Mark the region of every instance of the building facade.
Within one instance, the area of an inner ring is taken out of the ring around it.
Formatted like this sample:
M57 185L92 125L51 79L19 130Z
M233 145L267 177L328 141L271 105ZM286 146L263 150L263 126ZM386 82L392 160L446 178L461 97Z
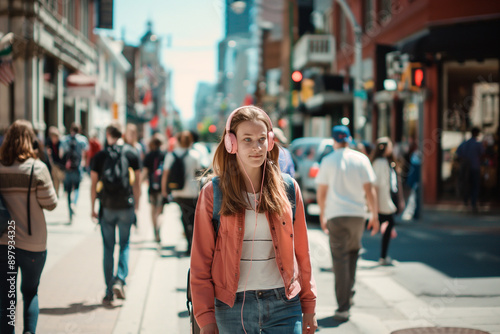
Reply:
M48 0L43 1L3 0L0 3L0 34L13 33L14 37L12 44L13 52L12 66L15 74L13 82L9 85L0 85L0 118L1 126L5 127L15 119L27 119L32 121L35 129L42 139L49 126L56 126L64 133L72 122L82 123L84 129L88 128L89 116L91 105L91 99L67 95L68 79L73 74L77 73L85 77L85 85L95 85L98 55L94 45L95 37L92 32L97 23L94 19L98 10L97 2L92 0L67 1L63 2Z
M459 3L448 0L424 1L399 1L383 0L343 1L331 1L318 11L334 39L335 53L332 66L319 67L326 77L321 81L337 87L321 92L320 86L314 88L315 94L305 105L305 113L329 120L328 127L343 117L350 118L351 124L357 122L362 131L354 134L358 139L371 141L381 136L390 136L403 156L410 154L413 149L420 149L423 157L423 197L425 203L434 204L458 201L458 165L454 153L459 144L468 137L469 130L474 126L481 127L485 140L486 154L483 160L481 201L486 206L497 201L500 188L498 142L500 131L498 119L499 45L493 32L500 31L500 3L486 0ZM361 70L362 88L355 91L351 84L359 68L356 59L355 38L352 17L361 28ZM357 97L362 100L361 118L354 119L353 102ZM416 87L413 80L416 67L421 69L420 87ZM395 91L384 88L385 79L394 79L396 83ZM319 66L308 64L301 71ZM298 50L300 39L295 48L296 59ZM343 8L343 2L349 10Z

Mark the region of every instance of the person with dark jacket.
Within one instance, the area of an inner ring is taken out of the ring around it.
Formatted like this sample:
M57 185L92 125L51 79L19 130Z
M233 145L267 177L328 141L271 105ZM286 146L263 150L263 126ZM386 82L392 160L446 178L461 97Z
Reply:
M161 191L161 182L163 171L163 167L165 156L165 152L161 150L164 143L164 139L162 135L157 133L152 138L149 143L149 152L146 154L143 165L142 180L149 180L149 186L148 191L149 197L149 201L151 205L151 216L154 229L155 239L157 243L161 242L160 233L160 224L159 217L163 211L164 201Z

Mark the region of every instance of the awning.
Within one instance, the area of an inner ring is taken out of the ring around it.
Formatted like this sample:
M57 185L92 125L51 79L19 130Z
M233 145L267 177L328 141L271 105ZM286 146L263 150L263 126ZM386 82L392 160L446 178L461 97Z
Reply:
M91 76L81 73L76 73L68 75L66 83L67 84L66 95L72 97L77 97L90 98L96 96L96 88L97 76Z
M348 93L333 91L326 91L315 95L308 99L305 103L308 112L314 113L326 107L344 104L353 103L353 97L352 93Z
M425 59L425 53L441 53L448 59L454 59L458 60L486 58L497 58L500 53L500 43L498 43L498 31L500 31L500 19L479 21L441 26L430 27L428 33L418 38L403 44L400 48L401 52L410 54L416 60Z

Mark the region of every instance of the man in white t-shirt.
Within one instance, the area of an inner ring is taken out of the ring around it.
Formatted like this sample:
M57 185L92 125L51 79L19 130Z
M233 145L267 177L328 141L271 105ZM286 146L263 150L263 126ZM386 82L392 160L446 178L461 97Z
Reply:
M378 218L376 193L373 184L376 178L370 162L367 156L348 147L351 137L349 129L345 126L339 125L332 128L332 134L334 141L334 152L326 156L322 161L319 172L316 178L317 190L317 201L320 208L320 216L321 228L329 235L335 279L335 288L338 307L333 318L340 321L347 321L349 317L349 311L354 293L354 288L356 266L365 224L366 202L371 210L371 216L367 227L372 230L372 235L376 234L380 228Z

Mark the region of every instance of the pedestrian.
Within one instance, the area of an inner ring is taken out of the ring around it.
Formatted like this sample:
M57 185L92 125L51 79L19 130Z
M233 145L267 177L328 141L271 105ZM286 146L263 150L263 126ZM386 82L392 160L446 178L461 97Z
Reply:
M221 195L220 223L217 235L212 224L213 211L213 182L208 182L201 191L196 211L193 247L191 261L191 288L195 318L201 329L201 333L298 333L314 333L317 327L315 314L316 298L316 287L312 272L304 210L301 193L297 183L293 181L296 197L295 220L278 164L279 148L274 144L271 120L264 111L254 106L246 106L234 110L228 118L223 138L217 146L213 162L214 173L217 177Z
M106 292L103 302L104 305L111 305L115 294L118 299L125 299L125 292L124 287L128 273L129 246L130 230L135 220L140 198L140 181L139 158L135 149L123 142L120 123L112 123L106 129L107 146L95 155L91 168L91 202L92 218L100 223L104 250L103 255L104 259L103 263ZM116 274L114 270L114 253L117 227L119 231L119 259ZM95 202L99 192L100 203L99 214L96 210Z
M14 333L17 296L17 276L20 268L21 284L20 290L23 296L23 333L35 333L39 312L38 289L47 254L47 227L43 210L53 210L57 204L57 198L48 169L44 163L37 159L33 147L36 137L31 123L25 120L16 120L7 130L3 143L0 149L0 191L11 217L6 230L0 232L0 333L6 334Z
M70 130L70 134L64 137L61 143L61 153L65 166L65 170L64 189L67 194L67 198L69 215L69 222L71 225L74 216L79 195L79 187L82 179L82 175L84 156L88 148L88 141L86 137L80 134L81 129L80 125L76 123L72 123ZM72 198L73 189L74 191L73 198Z
M164 166L162 180L162 193L165 198L170 195L179 206L181 210L181 218L188 246L186 252L188 255L191 253L196 205L198 198L200 186L197 179L202 169L202 159L200 153L192 147L194 141L191 132L186 130L177 135L177 142L178 146L170 153L165 156ZM175 178L182 178L183 187L180 187L169 194L170 185L168 183L169 175L173 177L175 162L178 159L182 160L183 170L179 172L179 176L174 177L174 183L181 182Z
M64 180L65 176L64 172L65 168L64 163L60 155L61 145L60 138L60 134L58 128L54 126L50 126L48 131L49 137L45 144L51 166L51 171L52 179L56 193L59 199L59 189Z
M469 206L469 199L473 213L478 213L477 200L479 195L480 185L480 178L481 174L480 172L481 158L485 151L484 146L478 138L481 130L475 126L471 131L471 138L461 143L457 149L456 154L460 162L460 173L459 182L464 204L466 208Z
M124 136L125 143L131 146L136 149L139 156L140 162L142 162L145 156L145 150L141 143L138 140L139 136L138 135L138 130L136 125L132 123L127 123L126 128Z
M295 177L295 169L294 162L292 156L290 152L286 147L288 141L283 131L279 128L273 128L274 136L274 142L278 145L279 149L279 162L280 170L285 173L289 174L291 177Z
M163 211L164 201L161 191L161 180L162 178L165 153L162 149L164 143L164 139L162 135L158 133L155 133L149 143L149 151L146 155L143 163L142 180L148 180L149 184L148 190L149 198L149 202L151 205L151 215L154 231L155 239L157 243L161 243L160 232L161 223L160 225L159 217Z
M379 231L379 224L377 206L377 197L374 185L376 179L373 169L367 156L355 150L349 148L351 137L349 129L342 125L333 126L332 133L334 141L334 152L323 159L316 179L317 187L317 202L320 208L320 220L321 228L329 235L335 281L335 289L338 306L333 319L340 321L347 321L350 315L349 311L353 301L356 266L366 219L366 203L371 208L371 215L367 227L372 230L372 236Z
M381 230L383 234L381 248L381 255L379 260L379 264L384 266L391 265L392 261L391 257L387 256L390 239L395 236L394 223L394 217L397 212L404 209L404 202L400 195L398 177L396 170L396 161L393 152L393 144L389 137L382 137L377 139L375 148L372 153L371 160L376 179L374 184L377 192L378 204L378 218L382 225Z
M97 131L93 130L89 139L89 148L86 155L86 173L90 173L91 160L98 152L102 150L102 145L98 138L98 136Z

